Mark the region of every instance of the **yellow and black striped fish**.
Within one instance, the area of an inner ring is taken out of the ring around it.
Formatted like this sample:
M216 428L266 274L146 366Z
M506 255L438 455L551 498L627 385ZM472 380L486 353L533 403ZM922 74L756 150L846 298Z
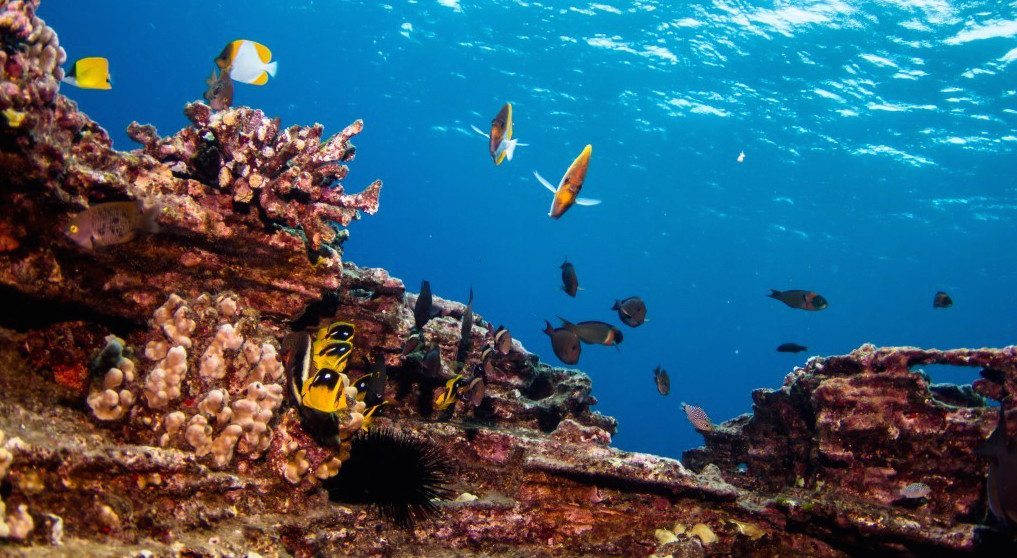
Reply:
M366 431L370 428L374 415L380 408L384 406L388 402L382 402L382 403L372 406L366 409L364 413L364 417L362 425L360 430Z
M345 376L333 369L324 368L316 371L309 381L305 382L302 388L300 402L304 406L327 413L334 413L347 408L347 401L345 393Z
M329 326L319 329L316 335L315 343L321 345L329 340L338 341L352 342L355 335L355 326L347 322L332 322Z
M445 387L439 395L435 398L434 407L439 411L444 411L454 404L458 398L458 390L464 385L465 381L464 376L460 375L456 375L446 383Z
M313 361L316 369L320 370L325 369L331 369L341 373L345 370L353 350L353 345L345 341L330 341L323 344L315 346L313 353Z

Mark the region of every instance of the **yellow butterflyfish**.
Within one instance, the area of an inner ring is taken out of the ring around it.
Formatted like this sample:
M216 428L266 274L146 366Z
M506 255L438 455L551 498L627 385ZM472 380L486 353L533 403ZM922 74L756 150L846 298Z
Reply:
M109 70L109 63L107 59L102 57L86 57L75 62L69 74L63 78L63 81L74 86L85 89L93 89L108 90L112 88L111 80Z
M353 344L343 341L331 341L323 344L314 344L314 347L312 359L316 369L332 369L338 372L343 372L347 365L353 350Z
M458 390L464 384L465 380L462 375L456 375L446 383L445 387L442 391L436 398L434 402L434 407L439 411L444 411L454 404L458 397Z
M304 383L301 392L301 405L326 413L334 413L347 407L347 401L345 391L345 376L335 370L326 368L317 370L310 380Z

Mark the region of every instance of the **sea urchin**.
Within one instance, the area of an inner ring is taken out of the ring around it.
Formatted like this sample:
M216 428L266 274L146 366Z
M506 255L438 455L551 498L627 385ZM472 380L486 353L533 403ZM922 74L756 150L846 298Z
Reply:
M438 512L434 499L447 499L451 494L449 483L451 469L443 452L436 446L424 440L385 428L375 428L357 435L351 442L350 457L344 461L338 474L325 482L331 501L355 504L374 504L383 516L404 527Z

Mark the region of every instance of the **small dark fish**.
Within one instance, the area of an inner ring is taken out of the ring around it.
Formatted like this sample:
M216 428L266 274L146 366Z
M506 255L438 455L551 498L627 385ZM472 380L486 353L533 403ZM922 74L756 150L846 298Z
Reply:
M714 426L702 408L697 406L682 403L683 409L689 421L697 431L703 432L713 430Z
M1010 398L1006 397L1001 401L997 426L983 444L976 450L976 454L990 458L986 487L988 505L991 512L1000 522L1009 527L1017 526L1017 446L1008 438L1005 408Z
M510 351L512 347L512 336L508 329L507 329L500 325L494 334L494 347L501 355L507 355Z
M206 81L208 87L203 97L209 102L211 108L216 111L226 110L232 106L234 92L233 81L230 76L230 68L227 67L217 74L213 68L212 75Z
M563 363L573 365L577 363L580 357L581 351L581 346L579 338L574 331L564 328L559 328L555 329L549 322L545 321L546 325L544 333L551 337L551 341L553 352Z
M899 494L901 498L912 500L915 499L923 499L928 498L931 494L931 488L927 485L923 483L916 483L912 483L900 489Z
M574 265L566 260L561 266L562 274L563 289L565 293L574 298L579 288L579 284Z
M494 371L493 359L495 350L492 346L485 346L483 350L481 358L482 364L481 370L484 378L489 378Z
M423 328L433 315L433 299L430 286L429 281L423 279L421 286L414 308L414 315L415 325L418 331L423 329Z
M574 324L559 316L564 328L572 330L579 338L583 342L589 344L599 344L608 346L620 344L623 339L623 335L619 328L607 323L599 321L585 321Z
M668 395L670 391L670 381L668 373L659 364L654 370L654 378L657 389L660 394L664 396Z
M771 293L766 295L782 302L788 306L794 308L812 311L818 311L827 308L828 304L827 300L821 295L810 291L800 290L792 290L782 291L771 289Z
M1006 375L1004 371L994 368L987 367L980 370L980 375L984 378L994 383L1001 385L1005 383Z
M384 399L385 389L387 378L387 371L383 357L376 357L376 359L372 364L372 369L364 400L365 404L369 407L374 407L381 404Z
M438 346L433 346L425 354L421 363L421 366L426 376L433 378L437 378L441 376L442 369L441 356L440 351Z
M473 407L479 407L483 401L486 391L486 385L483 379L479 378L474 378L463 388L461 397L464 402Z
M776 348L777 352L797 353L809 350L808 348L796 343L791 342L787 343L783 343Z
M423 335L418 333L419 334L413 334L408 337L405 342L402 351L402 355L405 356L415 351L424 341Z
M141 200L125 202L110 202L93 205L88 209L72 217L65 232L70 238L83 247L90 249L129 242L134 239L139 230L156 234L159 230L156 220L161 210L159 203L146 210Z
M460 339L457 350L456 361L460 366L464 366L468 357L472 342L471 334L473 323L473 314L472 309L473 291L471 286L468 302L464 311L462 319Z
M618 312L619 318L622 322L631 327L636 327L644 323L646 319L646 306L643 300L637 296L633 296L620 301L615 302L611 309Z
M952 307L953 303L952 299L946 292L940 291L935 294L933 304L933 308L948 308Z

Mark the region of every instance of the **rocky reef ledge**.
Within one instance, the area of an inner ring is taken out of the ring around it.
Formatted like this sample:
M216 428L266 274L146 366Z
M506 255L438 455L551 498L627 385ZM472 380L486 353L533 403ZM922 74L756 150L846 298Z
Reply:
M129 153L113 150L107 134L57 91L64 57L56 36L35 14L39 0L9 0L0 4L0 173L0 291L5 305L0 324L0 555L29 556L746 556L788 557L1013 555L998 531L984 526L986 460L972 453L994 426L998 412L985 401L1017 389L1016 349L939 351L865 346L847 356L814 359L789 374L782 389L754 392L754 413L702 430L707 444L678 460L620 451L610 446L616 422L593 411L592 383L582 372L547 366L516 342L492 359L482 403L439 414L428 406L434 387L406 373L404 344L413 329L415 296L385 272L342 261L341 245L353 220L377 209L381 182L371 182L355 195L344 192L360 121L323 140L323 126L281 128L278 121L247 107L215 112L197 102L184 108L191 125L168 137L137 123L128 132L142 147ZM303 432L285 392L280 342L289 329L324 324L337 317L357 325L355 350L383 359L391 370L386 406L375 424L428 441L450 465L452 498L439 504L439 515L406 528L391 524L370 507L333 503L317 479L333 474L345 456L325 451ZM159 206L160 233L102 249L84 250L63 233L71 216L98 202L131 199ZM475 320L467 352L477 359L492 325L457 302L435 299L437 314L422 331L449 363L459 348L464 315ZM998 382L979 381L973 386L932 386L916 367L931 363L990 368ZM928 487L916 496L901 490L914 482Z

